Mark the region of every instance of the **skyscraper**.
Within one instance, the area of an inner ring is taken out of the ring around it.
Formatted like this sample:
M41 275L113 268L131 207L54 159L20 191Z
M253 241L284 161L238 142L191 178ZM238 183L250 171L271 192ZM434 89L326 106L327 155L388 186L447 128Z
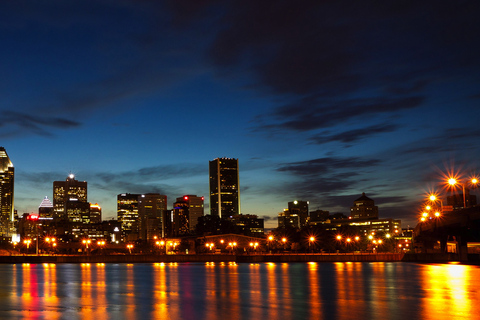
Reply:
M14 220L14 169L13 165L8 156L5 149L2 147L0 147L0 236L11 236L14 232L14 228L13 224Z
M134 240L138 239L139 229L138 201L140 194L134 194L125 193L117 195L117 220L121 223L123 236Z
M301 228L307 225L308 223L309 207L308 209L309 202L307 201L301 201L295 200L291 202L288 202L288 210L290 215L298 215L300 228Z
M239 178L238 159L230 158L218 158L212 161L209 161L209 178L210 200L210 211L211 215L216 215L220 217L225 216L231 216L236 214L240 214L240 195Z
M80 223L82 222L82 216L87 216L90 206L87 200L87 181L77 181L74 174L70 174L65 181L53 181L53 196L54 218L61 220L68 220L69 222Z
M185 196L177 198L173 206L173 230L175 235L181 235L180 230L185 234L189 232L194 233L199 218L204 215L204 197L199 197L195 195L185 195Z
M149 193L138 196L138 201L139 234L140 239L151 240L156 236L165 237L165 221L167 217L167 196L156 193Z

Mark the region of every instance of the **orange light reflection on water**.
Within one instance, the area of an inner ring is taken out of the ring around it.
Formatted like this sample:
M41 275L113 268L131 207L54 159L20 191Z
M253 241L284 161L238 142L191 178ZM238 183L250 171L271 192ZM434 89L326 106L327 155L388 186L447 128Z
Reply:
M421 316L425 319L445 319L447 315L453 319L470 319L473 315L478 314L478 305L474 306L472 304L473 299L468 295L478 288L470 288L468 270L472 266L452 264L444 265L426 265L422 275L424 292L426 296L422 299L423 305Z
M308 277L310 278L309 295L309 303L311 319L320 319L323 313L320 295L319 273L318 270L318 263L314 262L308 262Z

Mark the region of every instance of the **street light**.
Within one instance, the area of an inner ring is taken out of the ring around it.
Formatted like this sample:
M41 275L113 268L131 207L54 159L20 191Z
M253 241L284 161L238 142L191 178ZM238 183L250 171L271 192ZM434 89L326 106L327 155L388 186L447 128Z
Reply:
M309 251L311 251L311 247L312 243L316 242L315 241L315 237L311 236L309 238Z
M456 185L460 185L462 188L463 196L463 200L464 208L466 208L466 202L465 187L465 183L461 182L459 182L456 178L452 177L453 178L449 178L447 182L451 187L455 187ZM469 182L475 187L477 187L479 182L479 181L476 177L472 177Z
M81 242L86 246L86 251L88 254L88 249L89 245L91 242L91 240L89 239L85 239Z
M27 253L29 249L29 247L32 241L30 240L32 239L26 239L22 242L27 246Z
M48 237L44 240L48 243L46 244L50 244L51 242L52 248L56 246L56 238L52 237Z
M133 244L127 244L127 250L128 248L130 255L132 252L131 251L133 248L134 247Z

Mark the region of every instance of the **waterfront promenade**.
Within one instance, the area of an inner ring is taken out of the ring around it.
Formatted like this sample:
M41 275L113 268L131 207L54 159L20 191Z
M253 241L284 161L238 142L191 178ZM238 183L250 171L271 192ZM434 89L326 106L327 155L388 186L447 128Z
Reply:
M302 253L296 254L244 254L240 255L226 254L185 254L163 255L128 254L124 255L10 255L0 256L0 263L139 263L202 262L227 262L250 263L277 262L277 263L290 262L397 262L401 261L412 262L449 262L460 261L455 254L416 254L394 253L322 253L320 254ZM461 262L479 262L478 255L472 255L468 261Z

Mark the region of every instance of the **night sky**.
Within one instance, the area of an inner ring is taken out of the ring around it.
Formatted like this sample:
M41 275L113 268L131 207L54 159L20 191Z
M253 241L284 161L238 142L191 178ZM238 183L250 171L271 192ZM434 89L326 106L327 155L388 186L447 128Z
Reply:
M478 170L480 134L480 1L198 1L112 1L25 1L17 0L0 2L0 146L4 146L15 167L15 206L19 214L36 211L44 196L52 197L53 181L65 179L70 172L89 183L88 201L102 205L104 219L116 217L116 194L157 192L167 195L170 209L176 197L188 194L205 195L208 214L208 161L218 157L239 158L242 213L266 216L266 227L277 227L276 216L293 199L310 201L310 210L320 209L348 214L350 205L364 192L379 205L379 216L402 219L404 227L416 224L418 208L427 191L439 189L443 174L449 170L466 176Z

